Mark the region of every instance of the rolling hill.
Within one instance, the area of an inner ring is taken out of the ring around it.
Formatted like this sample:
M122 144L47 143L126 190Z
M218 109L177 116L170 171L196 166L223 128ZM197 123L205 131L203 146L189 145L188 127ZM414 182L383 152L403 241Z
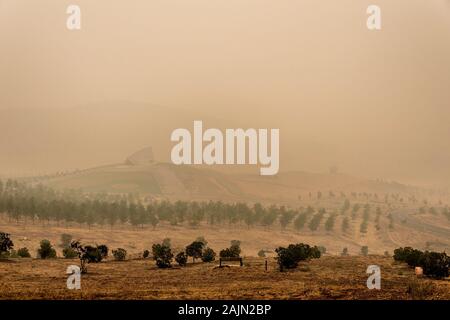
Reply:
M416 188L400 184L365 179L343 174L295 172L283 172L275 176L261 176L257 174L227 173L202 166L179 166L167 163L155 163L140 165L114 164L55 176L37 180L53 188L60 189L80 189L85 192L120 193L138 193L145 196L151 196L155 198L175 200L208 200L241 201L251 202L258 201L265 203L288 203L297 202L299 198L307 198L310 192L315 194L319 191L327 195L329 191L348 193L352 192L383 193L414 193Z

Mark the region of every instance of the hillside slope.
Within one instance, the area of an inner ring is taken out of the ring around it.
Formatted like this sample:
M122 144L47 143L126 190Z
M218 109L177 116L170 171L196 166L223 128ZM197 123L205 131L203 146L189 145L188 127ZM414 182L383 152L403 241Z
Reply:
M99 167L58 176L37 180L57 189L81 189L86 192L125 193L135 193L156 198L176 200L213 200L276 203L290 203L298 201L299 197L304 198L308 197L310 192L315 194L320 191L325 195L331 190L335 193L341 192L348 193L353 192L382 193L414 193L415 188L396 183L390 183L359 178L344 174L326 174L299 172L286 172L273 176L261 176L257 174L228 174L205 167L185 166L178 166L167 163L155 163L135 166L120 164Z

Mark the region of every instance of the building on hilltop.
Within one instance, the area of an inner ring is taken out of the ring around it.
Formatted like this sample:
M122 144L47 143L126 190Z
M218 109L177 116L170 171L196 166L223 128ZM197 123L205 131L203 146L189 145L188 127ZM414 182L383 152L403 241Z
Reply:
M154 158L153 154L152 147L148 147L134 153L127 158L125 162L128 165L139 165L150 164L154 162Z

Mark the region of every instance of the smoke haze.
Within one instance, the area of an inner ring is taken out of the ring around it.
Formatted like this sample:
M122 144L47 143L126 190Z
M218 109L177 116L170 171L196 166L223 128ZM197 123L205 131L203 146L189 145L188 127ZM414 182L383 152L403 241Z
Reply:
M151 144L159 161L170 161L170 132L179 126L191 129L193 120L203 120L205 127L280 128L280 170L326 171L334 164L342 171L356 175L392 179L413 183L447 185L450 177L450 125L450 6L448 1L382 0L376 1L382 10L382 31L370 32L366 27L368 1L344 1L194 0L77 1L82 13L82 30L73 32L66 29L66 8L72 1L43 0L39 1L0 0L0 124L3 132L0 136L0 173L31 173L87 167L122 161L134 151Z

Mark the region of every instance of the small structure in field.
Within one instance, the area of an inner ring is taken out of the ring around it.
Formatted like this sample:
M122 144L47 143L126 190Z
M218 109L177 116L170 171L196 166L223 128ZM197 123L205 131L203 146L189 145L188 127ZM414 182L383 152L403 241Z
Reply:
M227 265L222 265L223 260L224 261L229 262L239 262L241 268L243 265L243 258L241 257L221 257L219 260L219 267L229 266Z

